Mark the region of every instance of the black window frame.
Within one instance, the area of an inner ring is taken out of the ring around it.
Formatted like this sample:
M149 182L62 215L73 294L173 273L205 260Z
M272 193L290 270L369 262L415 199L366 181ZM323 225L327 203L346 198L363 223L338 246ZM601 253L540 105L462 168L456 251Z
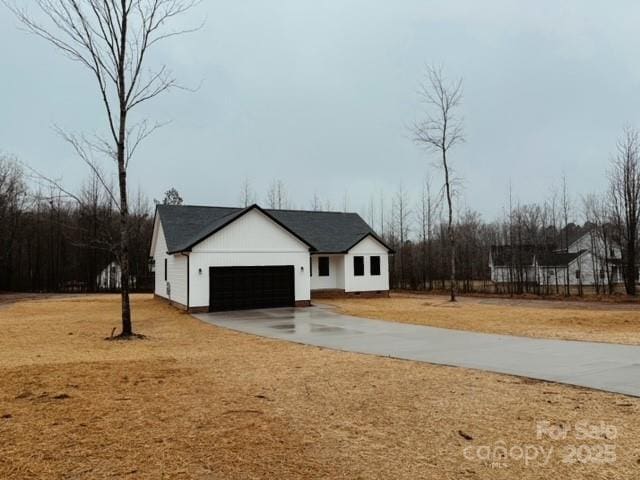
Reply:
M354 276L364 276L365 271L364 260L364 256L354 256L353 259L353 268Z
M330 276L330 261L329 257L325 256L321 256L319 257L318 258L318 276L321 277L326 277Z
M378 255L373 255L375 256L370 256L370 275L373 276L380 276L381 274L381 257ZM376 268L373 267L375 266Z
M168 260L166 257L164 260L164 280L167 281L168 275L167 277L167 273L168 267L167 269L168 264Z

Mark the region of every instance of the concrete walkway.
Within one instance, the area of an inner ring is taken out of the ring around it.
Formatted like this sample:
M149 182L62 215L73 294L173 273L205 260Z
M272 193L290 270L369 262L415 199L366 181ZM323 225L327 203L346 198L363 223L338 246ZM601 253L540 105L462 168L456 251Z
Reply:
M588 342L549 340L461 331L358 318L338 314L328 307L317 306L308 308L290 308L198 314L194 317L211 324L256 335L339 350L483 370L581 386L640 397L640 347Z

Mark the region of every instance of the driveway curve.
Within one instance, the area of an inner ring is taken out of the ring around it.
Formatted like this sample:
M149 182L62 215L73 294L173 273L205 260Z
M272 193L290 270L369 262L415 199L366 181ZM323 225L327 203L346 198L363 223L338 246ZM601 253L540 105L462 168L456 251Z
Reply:
M339 314L326 305L306 308L286 308L195 314L196 318L214 325L255 335L338 350L475 369L573 385L640 397L640 347L600 343L539 339L462 331L360 318Z

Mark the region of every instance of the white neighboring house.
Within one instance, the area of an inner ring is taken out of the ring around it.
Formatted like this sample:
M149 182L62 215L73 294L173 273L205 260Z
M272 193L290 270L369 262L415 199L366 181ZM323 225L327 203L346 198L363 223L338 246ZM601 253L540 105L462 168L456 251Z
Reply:
M150 253L155 269L155 294L184 309L197 312L208 311L309 305L313 295L328 292L352 295L389 295L389 278L388 257L392 252L358 214L350 213L292 210L267 210L255 205L245 208L157 205Z
M96 279L96 286L98 290L102 290L113 291L121 289L121 270L120 266L116 261L112 261L99 273ZM131 275L130 282L131 289L136 287L136 277Z
M623 283L621 268L621 249L614 245L605 249L602 241L591 229L570 240L568 248L560 250L546 247L528 245L516 246L492 246L489 258L489 265L491 272L491 280L495 283L512 283L519 282L550 287L567 284L573 286L587 286Z
M121 285L121 271L118 262L112 261L101 271L97 277L96 285L99 290L115 290L120 289Z

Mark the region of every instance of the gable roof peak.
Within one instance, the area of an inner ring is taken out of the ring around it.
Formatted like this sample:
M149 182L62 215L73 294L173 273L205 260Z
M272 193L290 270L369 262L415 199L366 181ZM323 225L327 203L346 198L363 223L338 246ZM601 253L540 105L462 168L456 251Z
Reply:
M265 215L315 251L321 253L337 253L346 252L365 237L370 234L391 252L393 251L377 236L373 230L357 213L284 209L265 209L256 203L244 208L189 205L158 205L156 210L161 219L169 252L174 253L188 250L201 241L234 221L249 211L256 209Z

